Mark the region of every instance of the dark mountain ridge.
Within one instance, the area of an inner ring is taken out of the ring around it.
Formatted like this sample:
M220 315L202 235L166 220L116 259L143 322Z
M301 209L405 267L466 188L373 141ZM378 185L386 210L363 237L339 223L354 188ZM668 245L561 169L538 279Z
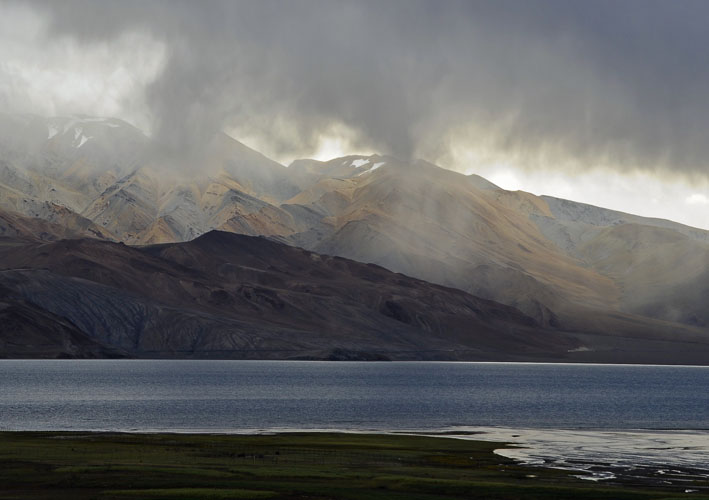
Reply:
M2 246L0 280L5 302L21 301L66 321L90 339L107 349L137 357L324 358L336 351L396 359L491 359L544 354L560 356L577 345L573 338L552 332L544 336L536 335L538 324L514 308L474 297L459 291L389 272L383 268L338 257L323 256L261 238L214 231L190 242L140 247L89 239L14 244Z
M461 290L437 285L386 270L379 266L315 253L260 237L213 231L191 241L138 247L90 238L44 241L27 236L23 239L5 238L0 246L0 314L7 319L0 331L4 357L113 357L267 359L399 359L636 362L700 363L709 358L709 344L700 330L678 330L674 338L644 338L641 346L633 335L596 335L580 330L563 330L544 325L512 307L471 295Z

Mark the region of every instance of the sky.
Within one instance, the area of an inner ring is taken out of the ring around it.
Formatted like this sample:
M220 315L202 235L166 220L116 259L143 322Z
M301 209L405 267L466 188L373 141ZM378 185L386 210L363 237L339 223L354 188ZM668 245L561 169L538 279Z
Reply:
M702 0L663 1L655 0L404 0L106 1L98 0L22 1L0 0L0 112L64 115L78 113L122 118L149 133L167 150L179 155L198 149L219 130L286 164L302 156L323 159L357 153L383 153L404 159L423 158L455 171L480 174L502 187L558 196L644 215L662 217L709 229L709 12L709 2Z

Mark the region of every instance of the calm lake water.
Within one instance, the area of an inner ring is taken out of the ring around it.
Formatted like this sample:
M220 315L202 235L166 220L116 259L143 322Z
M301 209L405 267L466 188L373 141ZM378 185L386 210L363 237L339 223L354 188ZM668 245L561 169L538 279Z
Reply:
M0 430L55 430L209 432L257 432L279 430L313 430L459 432L461 437L516 442L520 447L499 452L531 464L543 464L582 472L584 479L607 479L626 473L665 478L675 475L679 484L687 484L688 477L709 479L709 367L410 362L398 363L242 361L52 360L31 361L1 360L0 365Z
M376 430L437 430L458 426L485 426L580 429L709 429L709 367L620 366L486 363L383 363L251 361L47 360L36 361L0 360L0 430L101 430L236 431L280 428Z

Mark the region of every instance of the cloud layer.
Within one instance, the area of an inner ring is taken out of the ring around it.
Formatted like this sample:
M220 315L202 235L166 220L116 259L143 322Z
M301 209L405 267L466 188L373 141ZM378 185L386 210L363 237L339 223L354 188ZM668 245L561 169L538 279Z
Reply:
M262 139L273 154L298 156L314 150L320 138L333 130L348 129L353 145L403 157L420 156L433 160L455 161L461 150L488 161L511 159L526 167L590 168L598 165L624 171L643 169L662 173L709 177L709 29L709 3L702 0L675 2L644 0L573 2L562 0L471 1L399 0L119 1L64 0L1 5L6 12L32 11L44 24L35 48L62 46L52 60L76 60L78 54L104 48L142 61L120 99L113 99L125 116L145 116L154 134L166 147L180 154L197 149L215 132L226 128ZM0 67L0 106L6 106L18 92L10 78L18 69ZM100 70L109 78L114 68L104 60ZM40 97L40 92L23 96L30 103ZM160 54L159 70L151 55Z

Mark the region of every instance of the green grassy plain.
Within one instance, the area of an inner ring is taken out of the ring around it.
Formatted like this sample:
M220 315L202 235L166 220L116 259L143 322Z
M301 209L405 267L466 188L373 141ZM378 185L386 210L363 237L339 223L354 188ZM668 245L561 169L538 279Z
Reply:
M417 436L326 433L292 433L273 435L222 435L0 432L0 499L95 499L99 500L160 499L200 500L205 499L371 499L432 500L455 499L629 499L685 499L709 500L709 496L646 487L612 486L590 483L571 477L568 472L520 466L492 452L500 443Z

